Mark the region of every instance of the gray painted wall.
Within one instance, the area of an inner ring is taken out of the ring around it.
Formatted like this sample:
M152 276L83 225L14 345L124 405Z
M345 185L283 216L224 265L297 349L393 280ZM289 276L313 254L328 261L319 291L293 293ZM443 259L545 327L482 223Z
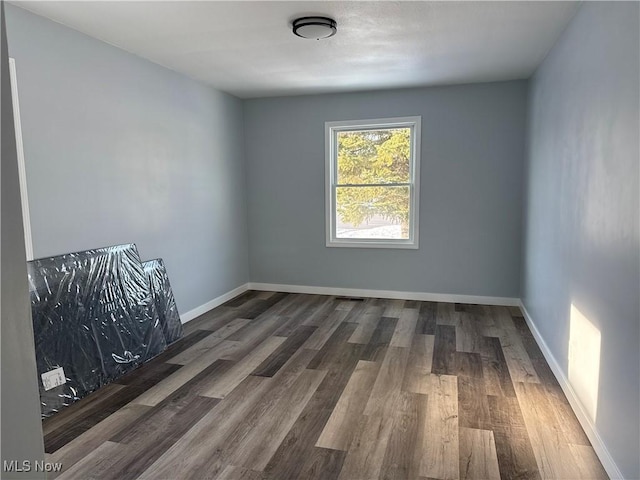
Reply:
M245 127L249 209L250 276L253 282L456 294L519 297L521 230L522 182L526 113L527 82L500 83L345 94L245 100ZM422 115L421 189L420 196L420 250L326 248L325 241L324 170L325 166L324 121L407 116Z
M35 258L120 243L136 243L143 258L164 257L180 312L186 312L248 281L248 269L242 105L239 99L217 91L133 55L14 6L6 6L10 54L16 62Z
M598 404L595 425L622 473L629 479L640 478L638 459L639 445L640 363L639 352L640 294L639 173L639 3L587 3L583 6L535 75L531 84L530 99L527 196L525 222L523 298L525 305L553 354L566 374L568 366L569 310L572 302L601 333L601 349Z
M1 156L0 179L1 240L0 255L1 284L0 293L1 385L1 416L2 422L0 462L16 460L21 463L29 460L33 466L36 461L43 461L44 455L34 344L27 279L15 135L14 130L4 12L4 2L2 2L1 29ZM44 478L44 474L32 472L17 473L5 472L0 467L0 478Z

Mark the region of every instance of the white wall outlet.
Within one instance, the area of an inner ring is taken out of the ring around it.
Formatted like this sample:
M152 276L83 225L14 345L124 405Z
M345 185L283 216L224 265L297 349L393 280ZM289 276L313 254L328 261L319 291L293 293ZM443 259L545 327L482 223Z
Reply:
M66 378L62 366L52 370L41 374L42 381L45 391L52 389L58 386L66 383Z

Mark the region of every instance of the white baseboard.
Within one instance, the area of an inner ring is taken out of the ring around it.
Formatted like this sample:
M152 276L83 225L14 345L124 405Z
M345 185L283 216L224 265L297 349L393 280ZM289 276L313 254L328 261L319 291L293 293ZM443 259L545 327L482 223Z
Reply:
M525 320L531 331L546 360L559 383L580 423L591 443L604 468L611 479L625 479L615 463L604 442L597 431L596 427L577 396L563 370L551 352L521 300L519 305L524 315Z
M416 292L407 292L388 290L376 290L309 286L274 284L250 282L248 286L250 290L275 291L279 292L342 296L355 297L364 297L428 301L473 304L511 306L520 306L519 298L463 295Z
M234 289L221 295L206 303L181 315L180 314L181 322L184 324L193 319L211 310L224 303L245 292L249 289L248 284L246 283Z

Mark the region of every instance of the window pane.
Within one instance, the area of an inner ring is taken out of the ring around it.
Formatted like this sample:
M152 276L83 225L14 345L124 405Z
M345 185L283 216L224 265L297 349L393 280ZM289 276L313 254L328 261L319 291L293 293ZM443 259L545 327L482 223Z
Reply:
M410 191L408 186L386 187L338 187L336 189L336 238L381 239L409 239L409 225Z
M384 129L337 132L337 184L343 184L410 183L411 128L390 128Z

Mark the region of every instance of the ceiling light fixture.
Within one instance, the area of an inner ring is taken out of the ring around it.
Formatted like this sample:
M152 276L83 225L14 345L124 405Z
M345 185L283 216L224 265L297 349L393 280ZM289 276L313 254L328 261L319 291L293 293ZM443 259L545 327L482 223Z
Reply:
M296 18L292 24L293 33L298 36L303 38L320 40L321 39L328 38L336 34L337 30L337 26L336 21L328 17L316 16Z

